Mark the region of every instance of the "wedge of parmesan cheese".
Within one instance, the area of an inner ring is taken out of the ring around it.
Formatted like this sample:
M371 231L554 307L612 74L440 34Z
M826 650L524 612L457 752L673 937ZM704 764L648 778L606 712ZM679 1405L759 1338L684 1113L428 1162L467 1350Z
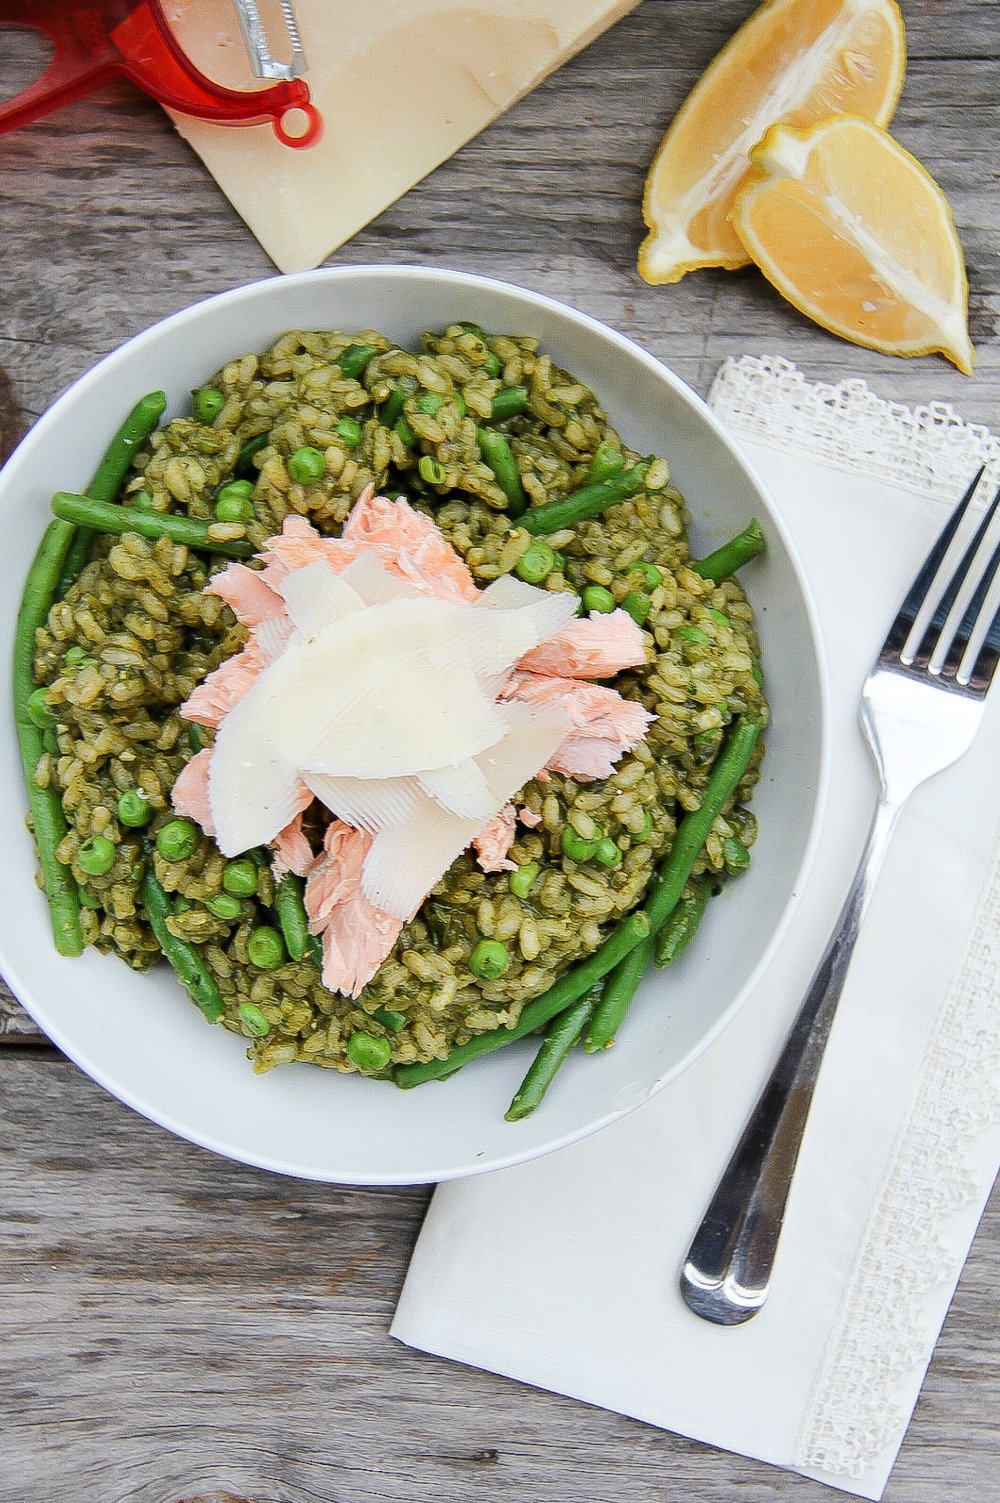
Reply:
M324 121L324 137L312 148L292 149L278 142L269 125L229 128L175 114L171 117L281 271L313 269L329 254L569 58L636 5L638 0L478 0L473 4L429 0L294 0L294 9L308 62L307 83ZM208 76L232 88L260 87L252 78L231 0L164 0L164 11L187 54Z

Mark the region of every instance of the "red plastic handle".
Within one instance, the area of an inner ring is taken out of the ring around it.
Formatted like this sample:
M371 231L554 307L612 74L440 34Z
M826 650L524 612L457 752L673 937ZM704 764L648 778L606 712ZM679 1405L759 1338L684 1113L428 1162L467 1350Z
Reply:
M12 130L87 94L113 76L124 75L165 106L179 112L219 123L244 126L270 122L280 141L295 148L313 145L321 134L322 122L303 79L282 81L262 89L242 91L221 87L198 70L178 45L157 0L91 0L84 4L63 4L56 0L0 0L0 24L32 28L46 34L55 46L52 61L39 78L22 93L0 107L0 132ZM306 124L300 132L288 128L284 117L299 111Z

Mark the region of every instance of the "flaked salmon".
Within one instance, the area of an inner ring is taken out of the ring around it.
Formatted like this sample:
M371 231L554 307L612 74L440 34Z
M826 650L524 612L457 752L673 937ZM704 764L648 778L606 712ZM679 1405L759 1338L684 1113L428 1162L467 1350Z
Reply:
M264 548L261 569L233 563L206 587L228 603L249 634L245 647L204 679L181 709L187 718L217 730L215 744L192 757L173 788L174 807L200 823L227 856L266 843L278 875L291 871L305 877L305 901L312 932L322 936L324 985L355 997L387 957L402 927L463 849L471 846L484 871L508 870L518 815L516 793L548 767L582 779L607 777L621 754L641 739L651 718L644 708L587 679L612 675L645 659L643 634L624 611L575 620L576 596L543 591L506 575L483 591L433 520L368 488L357 501L339 538L325 538L305 519L292 515ZM313 851L301 817L315 798L330 812L321 851ZM521 809L526 826L538 818Z

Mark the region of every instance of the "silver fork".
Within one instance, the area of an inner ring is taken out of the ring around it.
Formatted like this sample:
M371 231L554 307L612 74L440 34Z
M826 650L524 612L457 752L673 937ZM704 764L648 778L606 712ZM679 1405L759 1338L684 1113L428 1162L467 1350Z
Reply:
M772 1073L752 1113L692 1243L680 1277L682 1298L696 1315L720 1325L740 1324L755 1315L766 1301L787 1199L822 1057L857 936L899 814L914 789L959 759L971 746L983 714L985 697L1000 657L1000 616L995 587L1000 551L987 536L1000 500L999 490L966 546L963 523L983 474L980 470L940 535L904 601L862 691L861 720L879 775L879 797L867 843L843 909Z

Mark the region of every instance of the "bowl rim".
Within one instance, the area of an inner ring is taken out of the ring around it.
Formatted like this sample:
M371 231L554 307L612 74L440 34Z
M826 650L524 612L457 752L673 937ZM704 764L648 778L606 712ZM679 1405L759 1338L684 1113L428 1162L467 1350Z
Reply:
M748 477L767 508L768 526L780 535L804 608L816 678L818 756L809 833L780 916L758 959L729 1002L692 1048L645 1090L641 1097L536 1144L517 1148L512 1138L510 1152L477 1162L418 1173L319 1173L265 1154L242 1151L222 1139L186 1126L182 1119L145 1101L141 1092L121 1085L111 1071L90 1060L81 1043L48 1017L44 1002L37 1002L30 984L20 983L19 967L0 937L0 956L12 990L53 1043L102 1088L144 1117L180 1137L225 1158L282 1175L338 1184L397 1186L440 1182L510 1167L549 1154L604 1129L662 1091L700 1057L728 1027L758 985L784 939L815 864L829 792L832 752L830 741L831 693L828 661L815 598L797 548L778 505L748 456L701 396L655 356L615 328L550 295L484 274L417 265L360 263L264 277L204 297L148 325L109 351L62 390L21 439L0 470L0 493L12 469L15 473L85 390L166 333L197 323L206 311L268 297L276 287L315 286L375 277L390 282L418 281L498 292L575 324L583 332L617 348L624 357L645 367L707 426L713 438Z

